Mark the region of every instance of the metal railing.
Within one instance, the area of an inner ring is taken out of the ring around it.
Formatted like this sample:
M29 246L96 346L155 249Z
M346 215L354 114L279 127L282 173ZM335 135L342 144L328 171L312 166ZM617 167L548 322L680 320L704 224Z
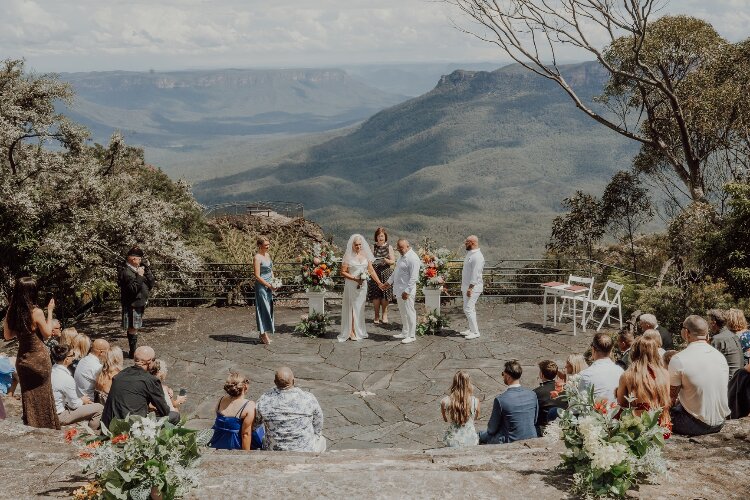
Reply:
M213 205L204 209L204 216L209 217L234 216L241 215L260 215L269 216L275 213L290 218L299 218L304 217L304 207L302 203L279 201L242 201Z

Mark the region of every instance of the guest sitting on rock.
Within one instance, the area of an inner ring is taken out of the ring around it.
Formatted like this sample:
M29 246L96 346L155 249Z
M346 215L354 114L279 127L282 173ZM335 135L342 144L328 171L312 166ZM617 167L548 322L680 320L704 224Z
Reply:
M165 384L166 379L168 372L166 361L162 359L156 359L150 370L150 373L158 378L163 390L165 399L170 407L170 411L175 411L179 412L179 407L186 401L187 397L186 395L180 395L175 398L173 390Z
M70 327L62 330L59 341L59 345L67 345L72 349L74 346L74 340L79 334L74 327Z
M735 372L744 366L744 358L740 342L738 336L729 330L726 324L727 318L726 311L719 309L712 309L707 312L707 316L711 338L711 345L725 356L729 369L728 380L731 379Z
M97 402L105 405L112 383L113 377L123 370L124 356L122 349L117 346L113 346L109 350L105 359L102 364L102 369L97 377L95 391Z
M55 363L53 367L51 380L56 409L60 425L67 425L87 420L90 428L98 432L103 409L102 405L94 402L87 396L79 397L74 380L67 368L73 360L74 354L68 346L59 345L52 348L52 356Z
M743 352L745 365L750 359L750 330L748 330L748 323L744 313L741 309L733 308L728 310L726 325L730 331L737 335Z
M626 370L630 363L630 355L631 347L635 339L633 332L627 327L625 327L618 332L618 347L621 353L616 363L619 366L624 370Z
M651 338L656 342L657 346L658 353L662 361L666 352L662 347L662 339L660 333L656 330L650 329L643 332L642 336L646 338ZM669 365L665 361L664 365L665 367Z
M502 375L504 383L508 386L507 390L494 399L492 412L486 431L479 434L479 444L500 444L538 437L535 426L539 411L537 396L532 390L521 387L520 380L522 373L522 368L518 360L506 361Z
M670 378L672 406L671 415L674 433L693 436L714 433L720 431L724 424L725 419L730 413L727 387L729 368L725 357L708 343L708 324L701 316L691 315L684 320L681 332L682 337L688 344L686 348L673 356L668 367Z
M326 438L321 434L323 426L323 413L315 396L294 386L294 375L288 367L281 367L275 374L275 388L263 394L258 400L256 407L256 423L265 425L265 434L262 447L267 450L324 452L326 448Z
M443 441L448 447L471 446L478 444L478 436L473 422L479 417L480 405L479 401L473 394L473 387L469 374L463 371L458 371L454 376L449 395L444 397L441 401L441 412L444 421L450 424L443 437Z
M15 390L18 384L18 379L15 368L16 358L14 357L9 357L4 353L0 353L0 396L7 395L10 397L15 397Z
M565 371L558 370L555 391L561 392L568 377L579 373L586 369L588 365L583 354L572 354L567 357L565 367Z
M88 354L79 361L74 377L77 391L80 397L86 395L89 399L94 400L96 379L100 372L102 367L102 363L106 358L109 348L109 343L103 339L95 339L92 344Z
M669 375L658 352L658 345L661 341L660 335L656 332L656 338L648 337L645 334L635 340L631 348L631 361L630 365L620 378L619 386L617 390L617 402L622 407L633 407L635 415L639 415L645 410L662 409L659 422L662 427L670 426L669 409L671 405Z
M536 426L537 435L541 437L546 426L550 420L550 417L556 418L557 412L550 414L551 410L560 408L565 410L567 403L561 399L557 399L557 393L555 379L558 373L558 366L553 360L544 360L539 363L539 375L540 385L533 390L538 399L539 411L535 426Z
M146 417L149 412L149 405L153 406L158 417L169 416L169 421L174 424L179 423L180 415L176 412L170 412L170 408L164 397L164 393L160 381L154 376L148 372L155 359L155 352L150 346L141 346L134 351L134 365L123 370L113 378L111 388L105 404L102 419L103 425L108 426L113 418L122 419L131 414Z
M57 319L53 319L51 325L51 336L43 342L50 351L55 346L60 344L61 335L62 329L60 321Z
M672 335L667 329L659 325L656 317L652 314L643 314L639 316L638 321L639 326L642 332L650 329L654 329L658 331L662 338L662 347L667 350L673 349L674 347Z
M593 364L581 372L579 386L582 391L586 391L593 386L594 395L595 399L604 399L613 401L616 396L616 392L623 369L614 363L610 357L613 346L612 338L607 333L596 333L591 344L592 350Z
M73 339L70 347L74 355L73 361L68 368L72 375L75 376L75 372L80 361L82 359L89 353L91 346L90 338L86 335L79 332Z
M253 431L253 427L256 416L256 406L254 402L246 398L249 386L249 378L237 372L231 372L224 383L224 390L228 396L222 396L217 405L215 422L213 426L214 433L209 444L212 448L233 450L237 449L248 450L262 448L263 426Z

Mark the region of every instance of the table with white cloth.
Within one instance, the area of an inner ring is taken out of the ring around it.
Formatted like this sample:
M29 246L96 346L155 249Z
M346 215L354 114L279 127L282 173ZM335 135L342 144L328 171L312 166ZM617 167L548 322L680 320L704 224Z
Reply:
M543 306L543 328L546 328L548 319L547 309L548 297L553 297L554 302L553 325L557 326L557 302L558 298L566 297L571 299L572 305L573 335L577 335L577 324L576 320L577 314L577 303L582 301L581 318L581 322L584 333L586 330L586 312L588 303L587 299L589 288L582 286L574 285L558 282L549 282L539 285L544 289Z

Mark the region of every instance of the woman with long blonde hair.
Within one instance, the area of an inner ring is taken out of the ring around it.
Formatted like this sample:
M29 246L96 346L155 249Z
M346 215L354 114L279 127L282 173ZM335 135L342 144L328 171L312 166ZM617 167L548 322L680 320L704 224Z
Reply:
M91 346L91 341L89 337L81 332L72 339L71 351L75 354L74 361L69 365L69 369L73 375L74 374L80 360L84 358L89 353Z
M443 442L450 447L478 445L478 436L474 424L474 420L479 418L480 406L479 400L473 396L473 387L469 374L463 371L458 371L454 376L449 395L443 398L441 402L441 410L444 421L450 424L444 435Z
M750 330L748 330L748 323L743 310L736 308L730 308L727 313L727 319L726 326L734 333L738 336L746 365L750 358Z
M655 339L642 336L637 338L631 347L631 363L627 370L621 375L617 395L618 404L622 407L632 407L636 416L651 409L662 409L660 420L660 425L665 426L670 422L669 411L671 404L669 374L658 351L658 345ZM629 403L628 398L634 398Z
M108 351L107 356L102 365L102 368L96 380L95 392L98 403L105 404L109 392L112 384L113 377L119 373L123 369L124 357L122 349L118 346L114 346Z

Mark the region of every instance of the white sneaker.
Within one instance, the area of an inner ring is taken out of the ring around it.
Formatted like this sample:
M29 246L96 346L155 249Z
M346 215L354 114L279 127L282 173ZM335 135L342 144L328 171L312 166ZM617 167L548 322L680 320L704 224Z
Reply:
M393 335L393 338L398 339L402 339L406 338L406 335L404 333L401 333Z
M465 337L467 340L479 338L480 337L480 333L473 333L469 332L471 333Z
M415 337L405 337L401 342L401 343L406 344L414 342L416 340Z
M471 330L467 329L467 330L462 331L461 330L460 335L465 336L467 336L471 334L472 333Z

